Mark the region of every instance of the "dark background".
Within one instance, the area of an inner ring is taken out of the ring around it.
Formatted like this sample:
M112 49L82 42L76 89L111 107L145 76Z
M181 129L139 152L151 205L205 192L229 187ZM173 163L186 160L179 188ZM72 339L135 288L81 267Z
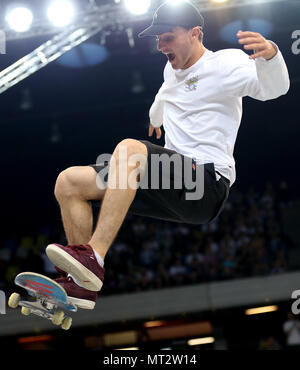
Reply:
M60 171L70 166L94 163L98 155L112 152L117 143L125 138L146 139L164 145L163 139L148 138L148 111L162 82L162 73L167 58L154 51L156 42L152 39L138 39L137 34L147 26L150 22L137 22L132 24L135 44L135 48L130 48L125 30L112 32L106 39L105 46L109 57L104 62L93 66L84 66L87 62L84 45L101 45L101 33L0 95L0 158L1 180L1 226L0 239L4 240L12 234L33 235L46 224L61 229L60 213L53 192L56 178ZM237 179L232 189L240 189L245 195L251 185L262 192L267 181L271 181L276 189L282 181L288 181L290 198L299 199L300 120L299 115L300 91L300 53L294 56L291 49L293 41L291 37L294 30L300 30L300 1L285 1L265 4L205 12L204 45L214 51L225 48L240 48L234 36L238 29L257 31L277 43L284 56L290 75L291 87L287 95L271 101L261 102L248 98L244 98L244 113L235 148ZM267 315L245 317L242 308L184 316L186 320L210 320L215 327L220 327L230 349L256 349L260 338L272 335L284 346L285 338L282 331L282 326L292 302L282 302L278 311ZM60 331L54 333L53 341L45 344L46 348L66 349L83 348L90 337L117 330L137 329L142 323L118 323L101 327L101 316L98 325L93 327L75 328L69 332ZM0 71L53 37L49 36L7 42L7 53L0 56ZM1 337L1 346L6 349L23 348L16 337ZM138 94L132 92L133 75L139 71L144 90ZM266 21L273 28L265 34L260 28L253 27L253 18ZM77 57L83 68L71 68L61 64L68 56L69 63ZM41 12L47 1L31 0L26 2ZM0 25L5 7L11 0L0 2ZM76 0L83 5L85 0Z
M136 47L130 48L125 31L114 32L106 38L107 59L98 65L79 68L68 68L55 61L7 91L0 96L0 149L2 236L17 230L21 232L38 229L45 224L60 224L59 212L53 193L56 178L60 171L70 166L94 163L98 155L112 152L117 143L125 138L148 139L148 111L162 82L162 72L167 59L155 51L155 41L149 38L139 40L136 35L150 22L137 22L132 25ZM269 179L277 187L282 180L288 181L290 192L297 198L300 183L298 162L300 151L299 140L300 54L294 56L291 50L293 41L291 35L294 30L300 29L300 4L296 0L277 3L271 3L205 12L204 45L214 51L225 48L240 47L239 43L222 40L222 28L231 22L239 21L244 30L249 29L249 19L259 18L267 21L273 26L268 38L276 42L283 54L290 73L291 87L287 95L267 102L261 102L248 98L244 98L244 113L235 148L237 179L233 186L245 191L252 184L260 190ZM0 66L1 70L33 50L52 36L45 36L36 38L8 41L6 55L0 55ZM138 94L131 92L132 76L135 71L139 71L145 91ZM29 89L31 104L29 109L23 109L25 89ZM87 42L100 45L101 35L97 35ZM163 139L157 141L154 137L149 140L164 145ZM81 53L81 45L71 52ZM232 36L237 31L233 27Z

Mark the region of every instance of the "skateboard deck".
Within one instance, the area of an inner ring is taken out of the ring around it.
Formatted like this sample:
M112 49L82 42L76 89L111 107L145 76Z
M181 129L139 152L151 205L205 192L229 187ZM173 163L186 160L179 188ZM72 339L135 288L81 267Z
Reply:
M19 274L15 278L15 284L27 290L28 294L36 300L24 299L23 301L18 293L13 293L10 297L8 303L9 307L14 308L22 306L21 313L25 315L34 314L51 320L53 324L60 325L63 329L67 330L70 328L72 321L71 317L66 316L64 310L76 312L78 308L69 301L66 291L55 281L43 275L31 272L24 272Z

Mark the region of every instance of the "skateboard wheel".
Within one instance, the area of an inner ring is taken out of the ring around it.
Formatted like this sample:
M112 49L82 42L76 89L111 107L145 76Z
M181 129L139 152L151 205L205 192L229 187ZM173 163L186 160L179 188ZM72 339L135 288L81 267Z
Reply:
M54 313L51 320L54 325L61 325L64 317L64 312L62 310L56 309Z
M31 312L31 311L28 307L24 307L24 305L21 309L21 313L24 315L28 316Z
M20 294L16 293L13 293L9 298L8 302L8 306L12 308L17 308L19 304L20 300Z
M66 317L63 321L61 327L61 328L65 330L69 330L72 324L72 318L70 317Z

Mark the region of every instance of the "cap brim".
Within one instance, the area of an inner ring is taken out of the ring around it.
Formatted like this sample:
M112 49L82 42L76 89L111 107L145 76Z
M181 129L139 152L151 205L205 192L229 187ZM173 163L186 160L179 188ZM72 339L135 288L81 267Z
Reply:
M145 29L145 30L138 34L138 37L143 38L141 37L150 36L156 36L167 32L171 32L174 28L174 26L162 25L151 25L151 26Z

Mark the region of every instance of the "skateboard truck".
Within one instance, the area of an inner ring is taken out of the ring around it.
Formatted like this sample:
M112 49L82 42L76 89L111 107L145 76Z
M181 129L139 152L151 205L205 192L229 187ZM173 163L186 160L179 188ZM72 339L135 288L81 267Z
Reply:
M78 308L69 301L66 291L58 283L51 279L40 274L29 272L24 272L17 275L15 279L15 284L27 290L29 296L34 297L36 300L22 300L20 294L14 293L9 297L8 304L9 307L14 308L21 306L21 313L24 315L34 314L45 318L51 320L54 325L61 326L62 329L67 330L72 326L72 318L65 314L64 310L76 312Z

